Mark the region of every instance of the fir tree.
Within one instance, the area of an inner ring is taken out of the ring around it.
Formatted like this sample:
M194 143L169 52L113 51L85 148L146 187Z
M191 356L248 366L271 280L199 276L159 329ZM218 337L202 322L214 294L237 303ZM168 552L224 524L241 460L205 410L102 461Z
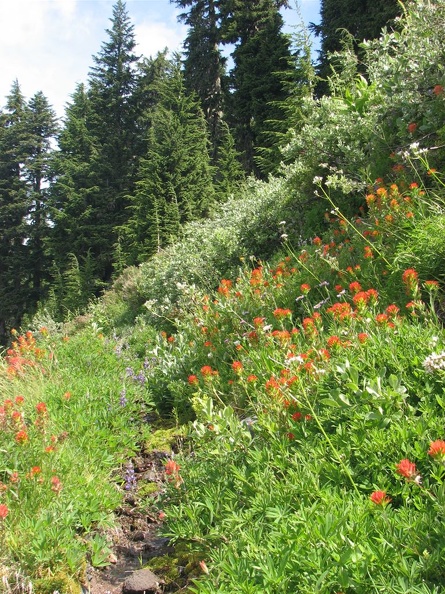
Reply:
M25 132L24 123L26 111L26 101L16 80L13 85L4 110L0 115L0 301L1 305L0 324L0 343L4 343L11 328L19 326L22 316L30 304L29 249L27 242L27 217L29 210L28 193L26 183L21 174L21 167L25 158L23 152L25 141Z
M225 61L219 48L220 41L219 0L173 0L180 8L189 8L188 12L181 14L179 18L190 27L184 43L184 74L186 86L189 92L195 91L199 98L209 127L210 137L213 152L212 159L216 159L219 142L220 122L223 116L224 109L223 90L223 79L225 75Z
M397 0L322 0L320 9L321 21L319 25L312 24L311 28L321 39L321 46L318 70L319 76L324 80L331 72L329 64L329 54L342 49L342 40L347 32L355 40L354 47L360 58L358 44L365 39L373 39L378 37L383 27L387 25L391 25L396 16L400 15L402 11L401 3ZM319 92L326 92L328 87L325 82L319 85Z
M180 236L182 226L187 222L205 214L213 202L214 198L211 169L209 163L207 130L204 117L197 100L186 92L178 58L169 63L164 75L156 84L160 99L152 113L149 134L147 156L142 159L135 193L131 200L131 216L123 231L129 263L142 261Z
M124 2L118 0L113 8L112 27L107 30L110 39L103 44L99 54L93 57L95 65L91 70L89 79L90 85L89 95L93 110L90 130L97 139L99 153L96 168L100 190L101 204L96 204L98 225L101 229L100 233L108 239L108 244L102 251L102 256L106 263L103 275L103 280L108 280L112 272L113 247L117 237L116 229L126 221L127 197L132 191L141 146L138 137L139 114L137 105L138 63L139 57L134 53L135 45L134 28L130 22Z
M48 195L48 189L52 176L51 166L53 150L53 145L58 129L55 113L42 92L38 92L29 100L25 125L26 134L25 145L26 154L22 174L27 182L29 203L30 207L29 212L28 241L30 264L32 271L32 297L36 304L44 295L44 283L48 278L49 260L46 247L46 243L49 232L49 217L47 201Z
M228 10L225 15L225 40L237 43L233 55L234 65L230 80L231 92L229 96L228 111L238 149L241 153L243 165L247 173L263 174L256 163L256 156L265 148L271 147L274 142L270 135L271 122L283 120L285 116L280 107L288 93L285 87L285 79L293 75L289 67L291 60L290 42L288 37L282 33L283 19L278 8L288 5L286 1L260 0L233 0L227 3ZM268 169L273 169L276 163L271 163Z
M91 119L93 115L93 108L84 85L80 83L72 96L72 101L66 109L64 126L58 138L59 149L55 155L53 164L55 179L50 192L51 217L53 222L50 239L51 254L55 264L55 270L64 272L70 265L72 254L78 259L90 251L94 259L96 282L90 283L90 297L94 294L98 286L97 280L103 277L108 264L107 252L109 248L109 228L100 224L102 203L99 172L100 166L100 147L98 139L91 130Z

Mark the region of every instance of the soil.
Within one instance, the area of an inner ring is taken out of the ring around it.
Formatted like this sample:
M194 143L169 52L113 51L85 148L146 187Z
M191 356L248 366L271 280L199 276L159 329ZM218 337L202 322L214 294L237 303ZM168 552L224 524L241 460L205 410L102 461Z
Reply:
M121 594L124 581L135 571L144 567L150 559L172 553L173 549L169 545L168 539L161 537L159 533L162 522L159 518L159 514L154 504L157 496L162 492L165 479L164 466L169 453L162 451L152 451L135 458L132 462L134 470L134 477L132 489L128 491L120 508L116 510L117 526L105 533L110 544L111 553L108 560L110 564L103 568L88 567L86 572L87 582L82 586L83 594ZM149 495L142 496L138 495L145 487L149 486ZM168 588L170 592L179 591Z

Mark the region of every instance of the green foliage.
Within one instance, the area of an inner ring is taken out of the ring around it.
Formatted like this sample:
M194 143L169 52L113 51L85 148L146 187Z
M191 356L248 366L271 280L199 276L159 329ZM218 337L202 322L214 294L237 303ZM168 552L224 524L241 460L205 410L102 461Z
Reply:
M1 526L2 550L2 563L15 565L33 579L43 575L66 576L66 592L76 592L68 584L70 579L78 583L85 565L85 555L90 553L93 564L103 566L107 553L103 540L94 532L113 523L112 511L119 505L123 495L118 469L138 448L134 433L141 430L138 415L144 415L151 405L138 364L105 341L95 328L90 325L69 339L61 334L52 334L44 327L34 337L30 332L15 339L14 353L1 364L0 379L2 390L2 433L0 439L0 466L1 502L9 511ZM50 581L41 580L38 591L44 592ZM132 376L128 371L130 364L136 369Z
M330 74L330 61L332 54L341 50L345 33L350 35L354 42L354 51L362 58L363 54L360 48L360 43L364 40L371 40L379 37L383 28L393 26L395 18L401 14L403 7L397 0L377 0L373 2L346 0L321 0L320 14L321 20L319 25L312 25L312 29L321 39L321 48L318 69L320 77L325 80ZM322 89L326 90L325 86L321 85Z
M146 260L151 255L161 250L181 235L183 225L187 222L204 215L212 204L214 196L208 150L208 142L204 117L195 99L186 92L178 59L166 64L166 69L158 84L159 101L152 112L147 155L142 159L134 195L129 197L131 213L129 220L123 229L123 235L129 254L129 264Z

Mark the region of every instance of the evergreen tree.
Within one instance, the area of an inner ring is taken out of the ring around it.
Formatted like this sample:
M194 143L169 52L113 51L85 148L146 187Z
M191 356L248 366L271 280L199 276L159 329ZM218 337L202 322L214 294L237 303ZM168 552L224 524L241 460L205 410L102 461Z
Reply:
M189 92L196 92L200 100L209 128L213 154L212 159L216 160L216 155L219 144L220 122L223 116L224 109L223 92L223 79L225 75L225 61L219 48L220 41L219 0L170 0L176 2L177 6L184 8L190 8L188 12L181 14L179 18L190 27L184 43L185 52L184 65L185 84Z
M321 39L321 46L318 71L321 78L325 79L330 73L329 54L342 49L342 41L347 31L355 41L355 49L358 53L358 44L365 39L373 39L378 37L383 27L391 24L395 17L401 14L402 6L398 0L322 0L320 9L321 21L319 25L312 24L311 28ZM320 84L320 92L325 92L327 88L326 84Z
M31 314L37 303L44 295L49 264L45 244L49 228L46 199L48 185L51 177L50 168L52 145L57 128L55 115L44 95L40 91L27 104L18 85L15 81L0 120L0 234L1 238L0 255L0 298L2 307L0 318L0 334L3 341L10 327L19 325L25 312Z
M113 8L112 27L107 30L110 39L103 45L99 54L93 57L95 64L90 73L90 88L89 93L93 110L90 130L97 139L99 155L96 167L101 199L101 204L96 204L98 223L102 233L109 241L102 251L102 256L106 263L103 275L103 280L109 280L112 270L113 246L117 238L116 229L126 221L127 196L132 192L141 146L138 136L138 128L139 116L137 102L138 71L137 66L139 58L134 52L135 46L134 28L130 22L124 2L118 0Z
M263 172L259 169L255 158L266 148L270 148L275 142L270 133L275 124L270 124L284 119L285 115L280 106L288 94L285 83L289 76L292 80L294 75L289 66L291 62L290 39L282 33L283 19L279 11L280 7L287 6L286 0L232 0L227 2L225 17L225 41L237 43L233 55L234 65L230 81L231 91L228 102L229 123L234 131L238 149L241 153L243 165L247 173L254 173L261 176ZM277 163L267 164L267 170L272 170Z
M24 160L23 150L25 135L24 122L26 110L26 103L17 81L13 85L4 110L0 115L0 305L0 343L5 344L9 329L19 326L23 314L29 306L30 296L29 261L27 239L27 224L26 220L29 210L28 194L26 184L21 174L21 167Z
M147 155L141 162L135 195L131 197L131 217L122 230L129 264L142 261L178 237L184 224L206 213L214 200L214 193L212 183L212 172L209 164L208 141L205 119L197 100L186 91L179 59L169 62L163 77L157 82L157 90L160 100L152 112Z
M98 140L91 130L92 106L84 85L80 83L72 96L72 101L66 109L64 126L58 138L59 149L55 155L53 165L55 177L50 193L51 215L53 223L50 239L51 254L54 262L54 271L63 274L70 266L73 254L77 261L88 252L94 257L96 281L91 282L89 288L90 296L94 295L100 284L98 279L102 278L108 265L109 237L109 227L101 225L101 209L103 205L100 184L100 148Z
M28 237L27 244L29 248L30 267L32 271L32 299L35 304L44 296L44 283L48 279L49 261L46 243L49 233L49 217L47 201L49 184L52 177L51 166L54 142L58 128L55 112L51 107L42 92L38 92L29 100L25 123L25 159L22 174L27 184L29 205L28 220Z

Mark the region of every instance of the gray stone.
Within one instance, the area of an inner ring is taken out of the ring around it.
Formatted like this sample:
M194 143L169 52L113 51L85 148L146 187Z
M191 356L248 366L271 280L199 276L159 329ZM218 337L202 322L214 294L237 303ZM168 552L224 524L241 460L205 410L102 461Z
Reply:
M134 572L127 578L123 584L122 589L123 594L147 594L155 593L157 594L161 592L160 586L165 582L148 569L142 569Z

